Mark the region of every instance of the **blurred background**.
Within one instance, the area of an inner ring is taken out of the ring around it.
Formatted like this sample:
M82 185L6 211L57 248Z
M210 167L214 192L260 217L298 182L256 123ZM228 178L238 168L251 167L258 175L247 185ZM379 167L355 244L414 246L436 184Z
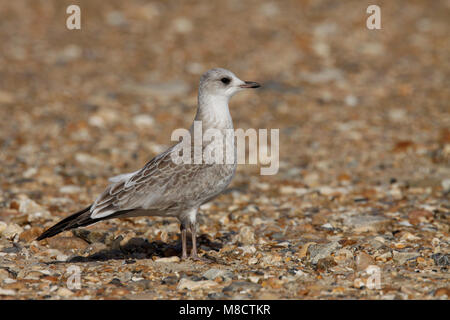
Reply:
M0 265L0 296L11 298L128 298L163 299L224 299L297 299L301 298L448 299L450 292L445 281L449 262L450 156L450 1L341 1L321 0L287 1L247 0L208 1L0 0ZM61 218L90 204L105 187L109 176L135 171L168 146L173 129L189 127L195 115L199 76L214 66L230 69L241 79L260 82L264 87L234 96L230 105L235 128L280 129L280 167L277 175L261 176L259 165L240 165L228 192L199 210L199 253L212 256L233 275L208 290L176 290L186 276L197 286L208 266L202 263L180 262L179 225L175 219L157 218L114 219L38 242L32 240ZM63 285L69 263L75 263L83 269L83 288L72 292ZM367 265L375 265L381 270L383 291L363 289ZM81 7L81 30L66 29L67 7L73 3ZM375 4L381 8L381 30L368 30L366 7ZM163 257L171 257L164 267L152 261Z
M13 196L21 192L48 205L56 197L67 197L75 201L63 210L77 209L80 203L87 204L103 189L109 176L138 169L148 160L171 144L170 135L174 129L189 126L195 114L198 77L209 68L222 67L230 69L241 78L262 83L263 89L238 95L231 101L231 111L236 128L280 128L280 172L274 176L260 176L258 166L241 165L232 187L245 189L254 181L271 183L274 189L285 183L306 187L351 184L362 188L401 180L413 185L440 188L449 176L450 130L449 101L450 44L448 40L450 1L220 1L14 1L2 1L0 6L0 200L6 207ZM81 30L68 30L66 7L75 3L81 7ZM366 9L372 3L381 7L381 30L368 30Z

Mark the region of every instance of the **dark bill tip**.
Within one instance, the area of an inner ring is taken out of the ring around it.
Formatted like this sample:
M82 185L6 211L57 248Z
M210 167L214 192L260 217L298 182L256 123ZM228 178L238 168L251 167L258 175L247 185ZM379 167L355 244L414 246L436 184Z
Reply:
M258 88L262 86L259 83L250 81L245 81L245 84L240 85L241 88Z

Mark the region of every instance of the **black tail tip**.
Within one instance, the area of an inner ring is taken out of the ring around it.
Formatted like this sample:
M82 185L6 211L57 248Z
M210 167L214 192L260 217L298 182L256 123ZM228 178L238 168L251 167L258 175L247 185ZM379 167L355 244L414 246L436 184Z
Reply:
M48 237L44 236L44 234L41 234L40 236L35 239L35 241L40 241Z

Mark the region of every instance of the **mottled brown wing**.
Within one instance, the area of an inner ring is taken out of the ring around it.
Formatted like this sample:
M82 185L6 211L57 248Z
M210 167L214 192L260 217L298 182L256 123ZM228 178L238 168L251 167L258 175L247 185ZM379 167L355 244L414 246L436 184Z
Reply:
M201 165L195 165L177 164L172 161L171 154L174 150L175 146L173 146L147 163L143 168L132 175L124 175L125 179L117 181L108 186L104 192L100 195L94 203L91 209L91 218L101 218L113 214L118 211L139 209L161 211L188 200L193 200L196 196L196 188L189 187L194 181L194 177L199 173L197 172L205 167Z

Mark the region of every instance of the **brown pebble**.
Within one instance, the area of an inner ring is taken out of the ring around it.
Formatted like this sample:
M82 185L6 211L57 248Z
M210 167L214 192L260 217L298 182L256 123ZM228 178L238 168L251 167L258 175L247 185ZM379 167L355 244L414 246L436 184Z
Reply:
M356 267L358 271L361 271L366 270L369 265L375 265L375 261L374 260L371 256L364 252L359 252L359 253L356 258Z
M435 291L434 296L437 297L443 296L445 295L450 298L450 288L442 287L440 288L439 288Z
M433 219L433 215L430 211L424 210L412 210L408 215L409 222L413 225L417 225L422 222L427 222Z
M79 238L75 237L55 237L53 238L49 238L47 241L50 247L55 249L59 249L63 250L68 249L84 249L88 246L87 242Z
M31 227L30 229L26 230L20 234L19 239L20 240L26 242L30 242L34 240L42 233L43 229L35 226L36 227Z

